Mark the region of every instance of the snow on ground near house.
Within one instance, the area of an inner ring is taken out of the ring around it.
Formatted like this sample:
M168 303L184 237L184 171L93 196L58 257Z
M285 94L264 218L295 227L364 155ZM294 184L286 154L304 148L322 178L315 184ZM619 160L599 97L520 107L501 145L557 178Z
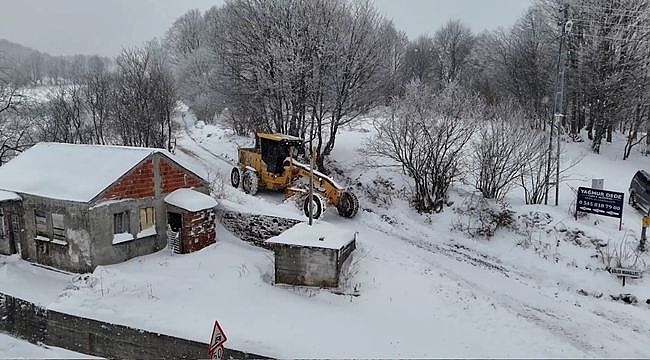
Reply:
M588 216L575 221L568 211L573 191L566 185L561 188L560 206L521 205L521 194L515 190L509 199L518 216L549 215L548 224L524 234L500 230L492 240L466 238L462 233L449 230L461 217L452 209L461 207L471 189L457 183L451 197L457 202L441 214L422 216L409 209L403 196L385 193L386 183L402 194L408 190L398 167L382 159L369 159L362 153L364 139L372 135L372 126L366 123L343 129L331 158L349 179L335 177L340 184L353 187L363 208L354 219L341 218L330 208L317 223L322 230L358 236L357 246L343 274L343 283L336 293L322 289L273 286L273 252L246 244L219 226L217 243L190 255L171 255L168 249L115 265L99 267L90 277L61 274L36 267L14 257L1 257L0 280L1 291L48 304L52 309L207 342L214 319L218 319L228 338L227 347L280 358L515 357L650 357L650 307L644 303L650 296L648 279L632 280L623 288L620 281L606 272L592 245L577 246L565 236L572 231L583 231L587 236L618 244L626 237L631 241L639 232L641 215L626 204L624 230L619 232L617 219ZM189 132L198 144L185 135L178 139L177 154L208 168L213 179L225 178L220 205L235 210L305 219L298 206L277 194L265 193L253 197L229 186L228 180L237 145L250 145L251 140L241 138L218 126L193 126L193 116L183 116ZM591 177L605 178L605 189L625 192L633 173L650 162L635 151L629 161L613 161L623 153L620 137L612 145L604 144L601 157L587 152L588 144L566 144L566 158L585 156L582 162L571 170L571 186L589 186ZM610 295L630 293L640 298L638 305L630 305L610 299ZM552 230L565 227L566 233Z
M20 339L15 338L3 333L0 333L0 359L90 359L97 358L84 354L78 353L64 349L55 347L36 345Z

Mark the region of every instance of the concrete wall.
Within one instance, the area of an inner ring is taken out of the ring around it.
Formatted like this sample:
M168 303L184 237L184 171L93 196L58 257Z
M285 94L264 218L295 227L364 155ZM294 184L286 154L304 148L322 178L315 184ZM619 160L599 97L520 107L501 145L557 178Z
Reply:
M43 264L74 272L88 272L94 269L91 253L92 249L92 239L88 230L88 217L87 204L68 201L44 198L21 194L22 198L23 216L22 220L24 229L21 241L21 257L26 260ZM53 241L52 218L51 213L63 214L66 231L66 243L59 243ZM42 211L46 214L50 241L37 240L36 226L34 210Z
M264 241L285 231L301 221L293 219L284 218L265 215L256 215L237 212L221 209L217 209L217 216L225 228L246 242L250 242L259 247L268 248Z
M143 330L80 317L47 309L24 300L0 293L0 331L4 331L14 336L25 339L33 343L42 343L100 357L130 359L187 359L208 358L207 350L208 344ZM258 355L225 348L225 359L256 359L265 357ZM206 329L207 338L211 329Z
M20 252L20 246L23 233L22 232L23 227L22 222L22 205L20 201L6 201L0 203L0 209L2 212L4 220L0 225L4 227L3 231L0 231L0 254L9 255ZM18 220L16 224L13 224L14 217ZM14 225L16 226L16 230L14 232Z
M312 286L323 287L337 287L339 278L338 254L338 250L277 244L274 245L275 261L275 282L283 284Z
M122 262L135 257L152 253L164 248L167 244L166 229L167 220L166 215L166 205L160 198L156 199L151 198L125 200L100 204L90 208L88 212L89 230L92 235L92 248L93 268L99 265L107 265ZM114 214L129 211L130 231L134 238L133 240L113 245L114 229ZM154 207L156 235L138 238L140 208Z
M348 259L351 254L356 248L356 237L355 240L351 242L347 245L342 248L338 254L337 267L339 273L339 275L342 268L344 262Z

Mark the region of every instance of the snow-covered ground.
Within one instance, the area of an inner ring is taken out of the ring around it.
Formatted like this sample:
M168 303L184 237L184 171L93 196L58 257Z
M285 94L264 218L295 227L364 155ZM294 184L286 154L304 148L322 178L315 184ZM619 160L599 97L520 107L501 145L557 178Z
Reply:
M369 121L343 129L331 158L345 176L334 176L340 184L351 186L360 199L362 209L354 219L341 218L330 208L318 222L321 231L358 233L357 247L343 276L343 283L337 291L273 285L273 253L245 243L220 226L215 244L193 254L173 255L167 250L111 266L98 267L91 276L67 275L42 269L14 257L0 257L0 290L25 299L32 299L52 309L200 341L208 342L214 319L218 319L227 335L227 347L274 357L287 358L572 357L650 357L650 339L650 289L647 278L629 281L623 289L621 281L607 272L590 239L611 243L607 248L619 247L621 241L639 237L641 214L625 205L623 231L618 231L618 219L587 216L574 220L568 209L575 196L569 186L561 185L559 206L523 205L520 192L514 191L508 199L520 225L536 216L542 222L523 231L499 230L492 239L473 239L450 229L464 218L459 212L472 188L457 183L453 190L454 205L438 215L420 215L408 207L405 195L406 179L393 164L366 156L362 149L373 131ZM300 209L279 194L265 193L253 197L229 186L229 175L238 146L249 146L253 140L241 138L219 125L194 125L194 117L188 112L180 119L187 124L187 131L179 134L175 155L222 183L219 205L234 210L304 219ZM635 152L628 161L621 161L623 144L620 136L611 144L604 144L600 155L591 154L586 143L565 143L565 159L584 158L570 173L568 185L589 187L593 178L605 178L605 189L625 192L635 171L650 164L650 159ZM610 296L630 292L640 300L636 306L612 300ZM385 189L394 186L392 194Z
M97 358L91 356L75 352L60 348L42 345L32 344L24 340L15 338L3 333L0 333L0 359L82 359Z

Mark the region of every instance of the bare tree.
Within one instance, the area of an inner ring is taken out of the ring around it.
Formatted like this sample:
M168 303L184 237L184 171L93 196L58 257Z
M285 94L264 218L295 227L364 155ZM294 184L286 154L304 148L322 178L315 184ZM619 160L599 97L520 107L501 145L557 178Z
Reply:
M501 200L522 175L528 163L539 161L539 157L545 154L534 147L537 136L525 119L524 113L516 106L511 103L503 103L491 109L491 117L487 122L482 124L477 138L473 143L470 157L472 170L475 178L475 186L482 194L484 198Z
M406 174L413 179L415 184L414 205L417 210L422 212L441 211L447 199L447 192L450 185L460 174L464 161L463 151L475 130L477 121L483 114L483 102L474 94L470 93L456 83L451 83L439 93L435 93L417 81L407 85L404 97L395 101L391 118L375 124L377 135L368 146L373 153L395 160L401 164Z
M438 72L439 79L446 84L463 79L474 44L474 37L470 29L458 20L452 20L448 22L434 34L433 43L437 56Z
M85 120L85 113L83 109L82 88L78 85L71 86L60 86L53 94L49 96L46 103L33 105L31 109L31 116L36 116L36 124L38 131L38 139L42 141L72 143L90 143L90 129Z
M110 112L112 105L112 88L114 84L114 78L107 70L104 62L98 56L89 58L88 71L84 79L85 85L82 90L86 107L90 115L92 123L92 142L99 144L106 144L106 138L107 128L110 116Z
M415 79L423 84L431 86L437 86L440 80L438 70L440 68L438 56L434 48L434 43L432 38L426 35L421 35L414 41L408 44L403 55L403 63L401 67L402 77L403 82L407 83Z
M175 61L180 61L202 47L202 40L206 33L204 17L198 9L191 9L183 15L175 20L171 27L167 32L165 40L165 45L170 49Z
M169 146L168 142L171 131L171 113L176 99L174 83L165 58L165 53L158 42L153 41L148 43L146 47L124 50L117 59L118 68L116 89L114 94L115 104L115 110L112 119L111 127L113 131L124 145L152 147L164 147Z

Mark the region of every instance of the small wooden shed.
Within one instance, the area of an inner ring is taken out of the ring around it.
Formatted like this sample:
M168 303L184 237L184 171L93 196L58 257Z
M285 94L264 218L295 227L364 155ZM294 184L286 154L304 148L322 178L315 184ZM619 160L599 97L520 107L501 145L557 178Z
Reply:
M301 223L296 225L279 235L269 239L265 242L273 249L275 257L275 283L280 284L326 287L338 287L342 266L356 247L356 237L354 233L350 233L337 229L330 224L319 223L310 226L306 223Z
M211 197L203 193L190 189L181 188L174 191L166 196L164 200L167 205L168 229L167 233L169 245L174 253L188 253L199 250L207 246L216 242L216 218L215 209L217 202Z

